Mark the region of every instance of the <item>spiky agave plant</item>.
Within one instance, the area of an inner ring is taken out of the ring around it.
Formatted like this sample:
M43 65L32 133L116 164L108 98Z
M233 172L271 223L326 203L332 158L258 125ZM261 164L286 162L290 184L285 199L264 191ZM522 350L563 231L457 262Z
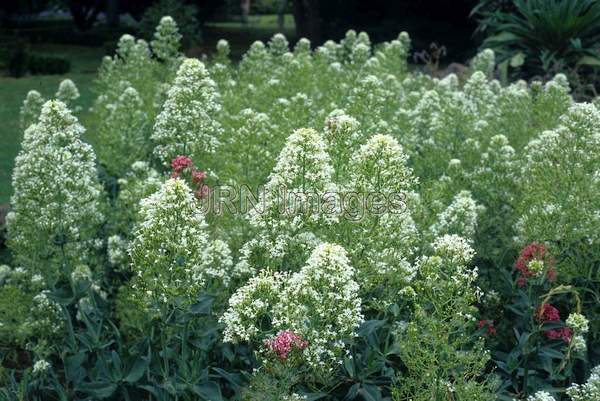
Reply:
M524 66L535 73L551 71L561 66L565 67L576 68L582 65L600 67L600 3L594 0L516 0L501 2L489 0L483 0L473 9L472 14L480 17L478 30L488 35L481 47L496 50L500 61L512 59L515 64L522 62Z

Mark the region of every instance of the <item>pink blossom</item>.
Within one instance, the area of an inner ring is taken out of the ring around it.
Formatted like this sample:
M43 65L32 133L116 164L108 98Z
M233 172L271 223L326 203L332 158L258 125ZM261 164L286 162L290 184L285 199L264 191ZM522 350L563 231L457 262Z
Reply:
M270 340L265 340L264 344L266 348L276 353L280 360L286 360L290 352L295 348L301 350L305 349L308 345L308 341L303 341L300 336L289 330L285 330L278 333L276 337Z
M206 174L204 171L198 170L196 170L192 172L192 179L195 184L199 184L206 178Z
M172 160L171 165L174 171L178 173L181 172L185 169L193 166L193 163L191 159L186 156L182 155L178 155L175 159Z

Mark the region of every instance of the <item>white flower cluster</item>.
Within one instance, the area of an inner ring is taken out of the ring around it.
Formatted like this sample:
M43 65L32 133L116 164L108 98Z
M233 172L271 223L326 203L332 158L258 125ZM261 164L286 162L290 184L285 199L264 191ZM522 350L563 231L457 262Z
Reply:
M306 401L307 399L307 397L296 393L292 393L292 394L284 396L281 401Z
M246 341L258 341L270 334L285 330L291 330L309 343L303 352L307 362L314 369L331 369L333 363L337 361L345 348L345 341L351 338L362 321L361 301L358 295L358 285L354 280L354 270L351 266L343 248L338 245L327 243L322 243L316 247L303 268L294 274L264 273L254 278L245 286L240 288L230 299L230 307L221 319L225 326L225 341L231 342ZM262 324L270 318L272 328L266 332L262 331Z
M324 140L318 132L312 129L299 129L289 136L264 189L260 196L258 205L249 211L248 218L251 225L258 230L258 236L244 246L242 259L240 263L244 270L254 269L249 260L254 248L266 250L272 258L281 258L289 251L290 245L302 233L311 232L338 219L336 213L327 213L317 199L327 192L335 193L332 181L332 169Z
M48 297L49 291L43 290L33 297L31 308L20 329L24 332L26 337L40 339L57 338L62 335L64 328L64 316L60 305L56 302Z
M20 127L23 132L26 129L37 121L41 112L42 107L45 101L42 96L38 91L34 90L30 90L27 95L20 109Z
M408 192L416 181L407 165L408 158L402 148L394 138L388 135L376 134L361 146L351 159L351 167L349 189L355 193L366 196L365 201L359 207L367 210L357 210L361 219L347 219L350 234L348 247L351 257L357 269L357 276L362 290L367 291L376 286L398 290L392 283L410 281L415 272L409 261L415 251L418 232L410 213Z
M479 71L485 74L486 77L492 77L494 72L495 66L495 54L493 50L489 49L485 49L480 52L472 59L471 64L471 68L475 71Z
M247 284L239 288L229 299L229 308L223 315L220 320L225 324L224 335L224 341L234 343L241 341L250 342L260 342L261 338L264 334L260 331L259 322L271 320L273 308L281 301L281 293L284 286L289 278L288 274L272 273L263 271L256 276L251 278Z
M179 49L182 36L179 32L177 25L173 18L170 16L163 16L156 28L153 39L151 42L152 50L159 60L167 62L172 62L181 56Z
M465 312L467 307L480 299L480 290L474 285L478 275L478 269L470 266L475 253L467 240L457 235L446 235L436 239L432 245L434 252L433 256L423 256L416 262L422 281L418 283L424 303L430 296L434 303L440 302L440 298L453 302L444 302L444 307L440 307L437 312L444 314L457 314L456 318L460 320L460 316L467 320L475 320L472 316ZM449 307L461 308L459 313L455 310L445 310Z
M133 285L138 297L149 303L171 303L178 297L183 297L188 301L192 301L200 289L209 285L226 286L235 275L231 268L232 262L228 247L220 241L210 242L204 217L195 198L187 184L182 179L168 179L158 191L142 201L140 210L141 220L135 232L135 237L129 249L132 262L132 269L135 275Z
M591 178L588 172L595 171L600 163L600 111L591 104L575 104L560 120L560 124L556 129L544 132L530 142L525 149L526 158L522 173L527 179L523 198L519 206L521 218L517 226L520 241L527 242L541 238L551 241L560 242L565 246L583 241L592 244L597 244L600 240L600 182Z
M585 384L575 384L567 389L567 393L572 401L593 401L600 400L600 366L596 366L596 367L592 369L591 374L588 380Z
M587 348L587 344L584 336L588 333L589 329L589 322L586 317L579 313L571 313L566 321L566 325L573 330L573 336L570 345L576 353L581 353L585 352Z
M62 274L69 274L68 270L79 264L89 264L97 229L104 218L100 210L101 187L97 179L94 153L91 147L80 139L84 129L61 101L50 101L44 104L38 123L31 126L26 130L21 151L16 159L13 175L14 194L11 201L12 211L7 217L9 244L18 263L35 272L41 273L51 286Z
M464 238L454 234L452 235L446 235L436 238L432 245L434 250L437 255L447 258L452 263L458 265L466 265L470 263L475 255L475 253L468 241Z
M549 393L545 391L538 391L533 395L528 397L526 401L556 401L556 399Z
M166 166L178 155L187 155L196 160L203 160L216 149L220 142L221 127L216 118L221 109L215 83L210 77L203 63L196 59L185 59L178 70L174 81L167 93L167 98L155 123L152 138L156 145L154 151L155 156Z
M47 361L43 359L40 359L34 363L32 372L35 376L36 375L42 374L51 368L51 364Z
M430 228L434 236L440 236L446 234L456 234L472 240L474 238L477 226L477 221L478 217L485 208L477 204L469 191L460 191L453 199L449 206L437 216L437 222Z
M56 99L63 102L68 106L71 106L71 103L80 97L80 94L78 89L72 80L66 79L60 82L58 90L55 95Z
M106 105L106 114L95 132L96 138L104 146L98 146L98 157L110 174L119 177L123 176L131 164L135 161L146 157L151 150L148 146L150 133L149 119L144 109L144 103L138 91L127 83L121 82L125 87L122 92L114 102Z

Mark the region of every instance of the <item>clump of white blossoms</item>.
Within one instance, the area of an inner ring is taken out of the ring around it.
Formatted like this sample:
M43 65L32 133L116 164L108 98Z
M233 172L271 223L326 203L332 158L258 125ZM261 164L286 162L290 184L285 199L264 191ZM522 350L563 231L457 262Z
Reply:
M432 226L430 230L434 236L440 236L446 234L456 234L468 239L474 239L478 217L484 208L475 201L469 191L460 191L453 199L450 205L437 216L437 220Z
M329 371L345 349L345 341L351 338L363 319L361 308L361 300L358 295L359 288L354 279L354 270L350 264L344 249L338 245L323 242L315 248L304 267L293 275L264 273L250 280L247 285L242 287L231 297L229 308L221 319L225 326L225 341L236 343L240 341L258 342L285 330L290 330L309 344L302 352L307 362L315 370ZM271 328L265 331L263 324L270 319Z
M573 336L570 345L572 349L576 352L580 353L584 352L587 348L587 344L584 336L588 333L589 329L589 322L586 317L579 313L571 313L567 319L566 322L567 327L571 328L573 332Z
M495 54L493 50L489 49L485 49L480 52L472 59L471 63L471 67L473 71L479 71L485 74L486 77L491 78L493 75L495 67Z
M98 156L107 170L113 175L119 177L123 176L129 167L134 161L143 159L150 153L149 144L150 129L148 117L144 110L144 104L138 90L128 85L114 102L108 105L107 112L95 133L102 146L98 146Z
M361 138L359 130L360 125L356 119L348 115L342 110L337 109L331 112L326 119L323 136L327 145L328 150L332 160L332 165L334 169L336 178L346 176L347 170L351 170L348 161L354 149L358 144Z
M91 147L80 139L84 129L61 101L50 101L44 104L38 123L31 126L26 130L21 150L15 161L13 176L14 195L11 200L12 212L7 216L8 232L8 242L18 264L43 275L50 286L62 274L70 274L69 270L80 264L88 264L99 225L103 220L100 206L101 188L97 178L94 153Z
M69 106L71 106L71 103L80 97L80 94L78 89L72 80L66 79L60 82L58 90L55 95L55 98Z
M235 176L238 179L243 177L245 184L249 185L263 183L266 177L266 173L272 169L274 164L274 155L272 151L279 142L275 140L275 136L276 129L267 113L258 112L254 109L246 108L240 111L237 115L232 117L232 136L229 141L232 151L239 155L241 159L237 170Z
M135 274L133 287L139 298L145 301L147 305L171 304L179 297L183 297L188 302L192 302L200 289L212 285L216 288L227 285L235 275L231 270L231 258L227 246L221 242L212 242L209 238L204 216L195 197L188 186L183 180L176 178L165 182L158 191L142 201L140 210L141 220L135 232L135 237L129 250L132 262L132 270Z
M600 161L600 111L591 104L575 104L560 119L560 125L555 129L543 132L536 138L530 141L525 150L525 158L522 175L527 178L524 184L524 195L518 207L521 217L516 226L520 241L524 243L540 239L560 243L561 250L577 249L581 243L597 244L600 240L600 181L597 176L590 176L590 171L596 171Z
M240 266L245 270L251 270L255 268L250 260L253 253L257 248L267 252L269 258L281 258L289 252L291 244L295 241L302 241L303 234L313 234L337 219L336 210L329 210L319 201L325 192L335 193L332 178L333 171L323 138L318 132L312 129L298 129L288 138L256 206L250 210L247 217L251 225L258 230L258 236L243 246Z
M203 63L196 59L185 59L178 70L173 84L167 93L167 98L160 113L156 119L152 139L156 145L154 151L155 156L166 166L178 155L189 155L192 159L203 160L216 149L219 144L219 137L221 133L221 127L216 118L221 109L215 83L210 77Z
M409 261L415 249L418 233L408 207L408 194L416 180L412 174L412 170L407 166L408 158L397 140L388 135L376 134L358 149L350 163L352 167L348 189L364 198L355 207L355 215L345 206L343 210L345 219L350 221L348 248L352 259L357 269L357 275L362 289L366 290L377 286L390 288L390 293L399 290L393 283L402 283L410 280L414 272Z
M51 364L47 361L43 359L37 360L34 364L32 372L35 375L39 375L44 373L51 368Z
M37 121L41 112L42 107L45 101L40 92L34 90L30 90L27 95L20 109L19 119L20 127L23 131L33 124Z
M526 401L556 401L556 399L549 393L545 391L538 391L533 395L528 397Z
M574 330L574 331L582 334L586 334L589 330L589 324L588 319L584 316L578 313L571 313L566 321L567 326Z
M592 369L591 374L588 380L585 384L575 384L567 389L567 393L572 401L585 401L600 400L600 366L596 366L596 367Z
M273 324L281 330L288 329L301 336L303 340L308 341L308 347L303 351L308 363L316 369L322 368L333 369L330 365L338 360L345 348L345 340L352 338L355 331L362 322L361 301L359 297L359 287L355 280L355 272L349 261L345 251L341 246L324 242L316 247L303 268L298 272L293 274L282 291L281 302L275 306Z
M284 35L280 33L276 33L271 39L268 43L268 47L270 52L275 56L281 56L288 52L289 52L289 43Z
M225 325L224 334L224 341L233 343L244 342L260 342L265 334L261 332L260 322L265 321L272 321L273 307L281 301L281 296L282 290L289 277L287 274L275 273L264 271L251 278L246 285L239 288L229 299L229 307L220 320Z
M159 60L166 62L175 62L181 55L180 50L180 44L182 36L179 32L177 25L173 18L170 16L163 16L156 28L153 39L150 44L153 52Z

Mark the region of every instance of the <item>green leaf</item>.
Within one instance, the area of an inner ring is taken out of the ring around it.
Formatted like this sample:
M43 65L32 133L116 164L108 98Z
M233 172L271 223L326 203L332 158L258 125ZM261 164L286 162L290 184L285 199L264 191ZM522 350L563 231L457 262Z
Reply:
M381 401L382 399L381 392L379 388L377 386L365 384L359 391L362 396L364 397L365 401Z
M241 375L239 374L230 373L220 368L213 368L213 372L214 371L226 380L232 385L232 387L238 391L242 389L243 385L242 378L241 380Z
M510 58L510 66L514 68L516 68L520 67L524 64L525 60L526 57L524 53L520 52L519 52Z
M198 302L197 302L191 306L190 311L193 314L201 314L203 315L210 314L214 300L214 296L207 294L201 294L198 298Z
M551 348L542 348L540 351L540 355L549 357L553 359L557 359L560 360L564 359L565 355L561 352Z
M600 67L600 58L588 55L587 55L580 58L577 64L580 65L585 65L589 66Z
M207 382L198 385L194 385L192 389L202 400L209 401L221 401L223 400L219 386L213 382Z
M146 357L141 357L136 360L129 372L123 380L126 382L131 383L135 382L141 379L148 365L148 361Z
M363 323L360 327L358 331L359 336L363 337L368 335L372 333L379 328L383 326L386 322L385 320L368 320Z
M89 383L85 383L76 390L84 392L95 398L102 399L110 397L117 389L117 385L113 383L109 382L93 382Z
M351 400L355 399L358 395L358 391L360 387L361 386L357 383L355 383L355 384L351 386L347 393L345 397L346 400Z

